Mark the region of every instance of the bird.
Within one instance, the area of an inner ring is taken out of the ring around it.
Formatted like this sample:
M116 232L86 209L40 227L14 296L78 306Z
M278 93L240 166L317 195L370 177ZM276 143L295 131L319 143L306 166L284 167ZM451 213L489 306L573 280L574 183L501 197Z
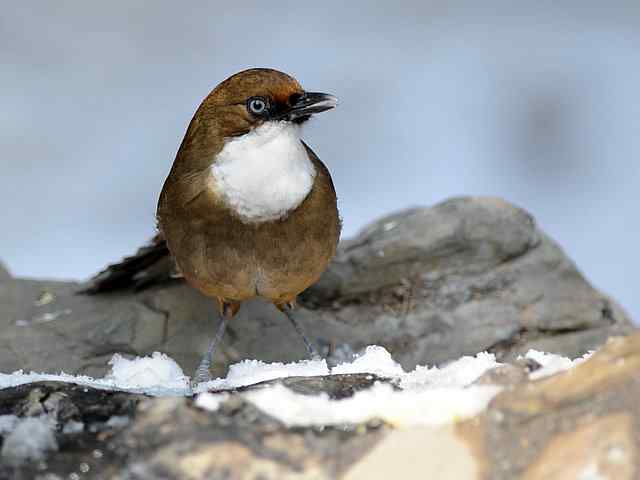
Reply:
M189 284L218 303L220 321L207 350L194 374L192 382L198 384L210 380L210 368L215 351L224 334L228 321L234 317L244 301L257 297L265 298L286 316L300 336L310 357L317 357L317 352L302 330L294 312L297 296L318 280L335 254L341 231L336 192L329 170L302 138L302 127L313 115L335 108L338 100L331 94L306 91L294 77L277 70L266 68L252 68L235 74L218 84L201 103L190 122L159 196L156 216L158 229L181 275Z

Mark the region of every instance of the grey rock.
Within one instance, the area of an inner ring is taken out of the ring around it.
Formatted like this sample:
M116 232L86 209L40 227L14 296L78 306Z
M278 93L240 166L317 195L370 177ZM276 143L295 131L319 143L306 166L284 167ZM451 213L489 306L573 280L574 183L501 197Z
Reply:
M0 460L9 465L19 465L29 461L34 461L45 460L47 452L59 449L56 441L52 427L48 419L44 416L21 419L12 431L12 432L5 436L0 453Z
M238 395L233 395L214 413L196 407L190 398L151 398L120 392L111 392L56 382L41 382L0 391L0 410L22 414L21 406L39 397L45 410L45 399L55 395L66 398L73 407L74 415L66 419L54 412L49 417L52 427L57 429L57 440L50 436L48 440L60 445L60 452L46 458L46 474L68 479L82 464L89 478L114 479L203 479L222 478L233 479L256 478L272 479L297 478L336 479L375 445L389 428L379 422L335 427L290 429L246 402ZM372 384L361 375L341 375L337 377L298 377L287 385L305 393L329 392L335 398L340 398ZM29 457L22 454L32 443L17 437L8 445L18 453L10 462L0 462L0 479L31 479L43 473L39 463L25 461ZM64 429L71 422L81 427ZM33 421L28 416L17 422ZM260 388L271 381L252 388Z
M637 431L640 359L640 334L610 340L603 349L573 369L542 380L530 380L528 374L540 365L522 360L486 372L476 383L505 386L481 414L450 426L438 427L388 425L381 420L331 426L290 428L249 403L243 395L231 391L215 412L199 408L193 398L176 397L154 398L56 382L41 382L0 390L1 440L0 480L52 479L97 478L108 480L179 479L331 479L356 480L391 477L398 473L399 478L494 479L600 478L631 479L635 476L639 445ZM334 398L344 398L371 386L372 381L389 381L361 374L288 378L284 384L302 394L326 393ZM274 380L242 388L251 391L281 382Z
M7 267L0 261L0 282L3 282L11 279L11 274Z
M372 343L384 345L407 369L419 364L441 363L461 356L487 350L496 353L500 359L511 359L531 347L575 357L600 345L611 335L626 334L633 330L630 320L615 302L598 292L586 281L563 251L537 227L529 214L501 200L492 198L459 198L442 203L432 208L414 209L387 217L373 224L354 239L344 243L335 261L320 281L305 293L305 299L318 310L313 313L323 319L313 324L317 329L337 322L343 328L334 328L334 343L346 342L356 348ZM329 335L329 326L322 334Z
M628 334L633 328L628 316L610 299L593 288L559 247L540 230L528 213L497 198L456 198L429 208L416 208L385 217L341 244L337 257L320 281L301 296L299 318L309 336L321 345L331 361L371 344L384 345L407 370L418 364L438 364L466 355L488 350L508 360L532 347L575 357L602 344L610 335ZM153 280L145 290L123 289L93 296L78 294L80 284L14 279L0 283L0 371L29 370L104 375L108 359L116 352L140 356L156 350L170 354L190 375L213 334L219 316L213 301L181 282L160 273L160 265L170 265L159 246L143 249L146 271L135 271L136 278L149 278L147 271L153 272ZM214 374L222 375L228 364L248 357L268 361L294 361L305 357L304 346L282 314L261 300L247 302L231 323L214 367Z

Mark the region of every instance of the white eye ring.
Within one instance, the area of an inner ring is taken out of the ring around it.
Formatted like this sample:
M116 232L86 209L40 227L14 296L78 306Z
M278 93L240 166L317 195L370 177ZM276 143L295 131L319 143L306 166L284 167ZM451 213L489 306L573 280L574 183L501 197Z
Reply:
M250 112L254 114L259 115L264 114L267 109L267 104L265 100L259 97L253 97L248 100L248 105L247 107Z

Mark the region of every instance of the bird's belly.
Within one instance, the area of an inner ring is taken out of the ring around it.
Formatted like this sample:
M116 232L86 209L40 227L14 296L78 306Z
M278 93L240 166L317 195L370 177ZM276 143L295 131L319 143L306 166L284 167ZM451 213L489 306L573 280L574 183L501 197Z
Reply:
M202 239L208 247L191 250L205 252L199 260L192 254L186 260L187 266L180 265L183 274L190 283L207 295L229 300L240 301L259 296L278 302L289 301L316 281L325 269L334 252L331 243L310 240L295 242L278 235L278 241L274 238L261 238L257 235L251 245L244 243L240 245L217 241L213 238Z

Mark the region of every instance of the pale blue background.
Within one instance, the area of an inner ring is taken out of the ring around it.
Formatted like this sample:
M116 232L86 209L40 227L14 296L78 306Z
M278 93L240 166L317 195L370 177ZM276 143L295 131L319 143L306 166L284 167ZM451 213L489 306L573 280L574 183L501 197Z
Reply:
M140 246L153 233L156 197L193 111L213 86L232 73L250 66L273 66L295 75L307 89L334 92L342 102L338 110L321 116L308 127L305 137L331 169L337 188L347 236L380 215L415 204L432 204L452 195L470 194L499 195L527 208L567 251L594 284L611 294L640 319L636 280L640 268L638 210L640 176L640 2L538 1L345 2L256 2L147 2L117 0L108 2L66 1L26 2L3 5L0 17L0 222L0 256L16 275L81 279Z

